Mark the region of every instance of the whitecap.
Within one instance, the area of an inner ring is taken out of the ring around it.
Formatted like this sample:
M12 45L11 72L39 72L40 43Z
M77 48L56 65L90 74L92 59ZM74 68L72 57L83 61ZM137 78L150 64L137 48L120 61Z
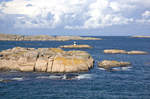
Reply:
M84 79L91 79L93 75L91 74L80 74L73 79L75 79L79 80Z
M42 79L61 79L62 77L63 76L52 75L50 76L39 76L35 78Z
M133 67L123 67L121 68L123 71L127 71L131 69Z
M114 71L120 71L122 69L120 67L116 67L111 69Z
M35 78L41 79L48 78L48 76L39 76Z
M50 79L62 79L64 77L65 80L65 77L61 75L52 75L47 77Z
M15 77L17 78L12 78L12 80L23 81L23 78L21 78Z
M105 70L107 69L101 68L97 68L101 70Z

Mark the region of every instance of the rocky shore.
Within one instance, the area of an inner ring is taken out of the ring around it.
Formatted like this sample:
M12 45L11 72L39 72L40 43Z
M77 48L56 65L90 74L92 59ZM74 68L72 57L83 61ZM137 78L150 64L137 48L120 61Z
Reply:
M42 35L30 36L16 35L8 34L4 34L0 33L0 41L50 41L48 40L55 41L61 41L76 40L103 40L99 38L90 37L86 37L74 36L56 36Z
M93 63L94 61L93 59L87 52L83 51L65 51L59 48L39 48L37 49L31 48L15 47L15 48L4 50L0 52L0 70L15 70L25 72L34 72L32 71L39 72L44 72L57 73L61 73L76 72L87 71L91 68L93 67Z
M108 49L104 50L104 53L107 54L126 54L135 55L139 55L150 54L148 52L144 51L136 51L138 50L129 51L117 49Z

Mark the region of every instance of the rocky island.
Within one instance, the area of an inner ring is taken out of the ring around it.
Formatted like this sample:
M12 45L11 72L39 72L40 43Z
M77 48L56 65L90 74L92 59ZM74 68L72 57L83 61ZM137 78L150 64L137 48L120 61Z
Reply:
M62 45L64 46L60 46L60 48L74 48L78 49L83 48L93 48L89 45Z
M91 68L93 67L93 63L94 61L93 59L87 52L83 51L65 51L59 48L42 48L34 49L36 48L31 48L15 47L15 48L4 50L0 52L0 70L13 70L25 72L34 72L32 71L38 72L42 72L57 73L61 73L76 72L87 71Z
M150 38L150 36L131 36L134 38Z
M107 54L123 54L136 55L144 55L149 53L145 51L136 51L138 50L129 51L117 49L108 49L104 50L104 53Z
M120 61L122 62L111 60L104 60L100 62L99 61L98 66L105 69L110 69L114 67L125 67L131 65L131 63L129 62L124 62Z
M43 35L29 36L19 35L5 34L0 33L0 41L50 41L48 40L55 41L61 41L76 40L103 40L99 38L90 37L86 37L74 36L55 36Z

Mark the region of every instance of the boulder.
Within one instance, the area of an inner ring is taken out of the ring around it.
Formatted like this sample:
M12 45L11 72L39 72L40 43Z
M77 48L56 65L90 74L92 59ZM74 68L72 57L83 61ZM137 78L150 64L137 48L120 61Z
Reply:
M131 65L131 63L129 62L124 62L120 61L122 62L111 60L104 60L100 62L99 61L98 66L102 68L109 69L115 67L123 67Z

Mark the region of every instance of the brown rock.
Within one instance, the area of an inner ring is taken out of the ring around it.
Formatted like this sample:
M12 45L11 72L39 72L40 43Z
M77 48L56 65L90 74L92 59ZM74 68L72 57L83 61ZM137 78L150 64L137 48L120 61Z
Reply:
M102 61L98 63L99 67L103 68L108 69L115 67L123 67L131 65L131 63L129 62L124 62L120 61L122 62L109 60L105 60L103 61Z

